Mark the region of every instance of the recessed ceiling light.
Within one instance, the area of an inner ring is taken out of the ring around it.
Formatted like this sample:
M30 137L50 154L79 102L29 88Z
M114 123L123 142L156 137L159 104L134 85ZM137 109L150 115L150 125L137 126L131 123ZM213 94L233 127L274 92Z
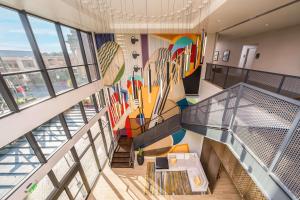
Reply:
M217 19L217 22L220 23L221 21L221 19Z
M268 22L267 24L266 22L265 26L269 26Z

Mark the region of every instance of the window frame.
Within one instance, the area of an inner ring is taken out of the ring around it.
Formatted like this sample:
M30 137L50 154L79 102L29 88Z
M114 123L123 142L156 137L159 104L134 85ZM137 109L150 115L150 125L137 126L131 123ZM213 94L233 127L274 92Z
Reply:
M0 119L9 115L40 103L60 95L96 81L101 79L99 70L99 66L97 60L94 42L91 32L86 31L64 24L42 17L36 15L26 11L13 8L4 5L0 5L1 8L10 10L16 12L16 13L20 19L20 23L24 30L32 51L34 59L37 64L37 69L31 69L24 71L12 72L4 73L0 73L0 92L3 98L10 111L0 115ZM65 60L66 66L63 67L47 68L45 64L40 50L28 17L29 16L52 23L55 25L57 35L59 39L61 49ZM41 99L34 101L28 105L22 106L17 105L16 101L9 90L4 77L8 76L24 74L33 73L35 72L40 73L44 82L44 83L49 95ZM79 67L77 66L72 66L70 60L65 44L62 33L61 28L63 26L76 30L77 35L80 48L84 64L80 65L85 67L86 74L88 81L82 85L78 86L75 78L74 73L73 67ZM61 91L56 92L53 86L53 84L50 78L49 73L50 70L55 70L58 69L67 69L72 83L72 88ZM81 37L81 33L87 34L88 40L88 45L90 49L91 55L93 62L88 64L85 52L83 42ZM89 68L90 65L94 65L96 69L96 79L91 81L91 76Z

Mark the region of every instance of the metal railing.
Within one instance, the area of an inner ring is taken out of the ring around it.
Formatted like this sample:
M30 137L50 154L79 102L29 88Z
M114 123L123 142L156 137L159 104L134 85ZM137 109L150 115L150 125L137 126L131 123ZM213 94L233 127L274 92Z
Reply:
M141 125L136 128L124 128L120 130L122 134L123 133L127 133L129 131L133 132L134 131L140 131L140 135L141 134L151 128L153 127L149 127L150 124L154 122L157 124L161 123L174 115L170 116L169 116L165 119L164 116L165 115L170 112L175 110L177 108L179 111L180 113L180 105L176 105L172 107L163 112L159 115ZM178 114L179 113L175 113L175 115ZM136 121L136 118L133 119Z
M254 166L253 162L250 162L251 174L261 173L257 175L261 186L274 192L274 187L279 187L293 199L300 199L300 177L299 179L300 168L300 101L295 100L254 86L243 83L239 83L216 94L182 111L182 116L181 121L183 128L204 127L214 128L220 130L218 133L222 135L219 140L227 144L237 151L242 148L242 152L237 153L238 156L243 155L239 158L241 162L249 161L248 153L259 164ZM271 186L269 179L273 180L277 183ZM263 177L264 173L267 178ZM207 132L204 134L211 134Z
M172 134L180 129L181 129L180 118L181 120L181 116L182 115L178 114L171 117L159 124L151 128L142 134L138 135L139 136L134 137L133 144L134 142L134 149L143 148L160 140Z
M269 72L249 69L220 65L215 64L207 63L206 68L205 80L209 81L225 89L230 87L238 83L242 82L262 88L267 90L273 92L292 98L296 99L300 98L300 77Z

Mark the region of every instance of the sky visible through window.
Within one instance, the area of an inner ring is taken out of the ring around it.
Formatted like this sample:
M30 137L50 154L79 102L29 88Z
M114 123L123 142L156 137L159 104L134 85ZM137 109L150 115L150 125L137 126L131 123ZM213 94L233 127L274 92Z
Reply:
M45 20L39 19L35 17L29 16L29 20L36 39L39 45L39 48L42 53L49 53L49 54L54 52L57 53L61 53L62 52L61 47L59 41L54 23L49 22Z
M32 51L30 46L24 29L19 16L17 12L9 9L0 7L0 50L13 50L28 51ZM61 52L61 49L54 24L30 16L29 19L37 41L41 44L39 47L41 51L49 53L53 52L57 52L58 48Z
M0 7L0 50L14 50L27 51L31 51L31 48L25 33L25 31L20 20L18 13L14 11Z

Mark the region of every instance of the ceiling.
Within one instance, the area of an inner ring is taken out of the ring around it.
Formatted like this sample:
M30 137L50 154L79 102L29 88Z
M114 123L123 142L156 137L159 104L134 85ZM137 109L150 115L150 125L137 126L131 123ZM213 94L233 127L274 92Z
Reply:
M223 35L234 37L244 37L261 33L279 29L300 24L300 1L298 1L298 2L264 15L248 21L239 25L224 31L219 32Z
M169 33L192 32L200 32L203 28L210 33L220 32L223 34L234 36L244 36L266 31L277 28L298 24L300 19L299 3L280 9L269 14L255 19L225 31L222 30L268 11L293 1L294 0L0 0L1 4L7 5L15 8L22 9L40 16L88 31L101 32L130 33Z

